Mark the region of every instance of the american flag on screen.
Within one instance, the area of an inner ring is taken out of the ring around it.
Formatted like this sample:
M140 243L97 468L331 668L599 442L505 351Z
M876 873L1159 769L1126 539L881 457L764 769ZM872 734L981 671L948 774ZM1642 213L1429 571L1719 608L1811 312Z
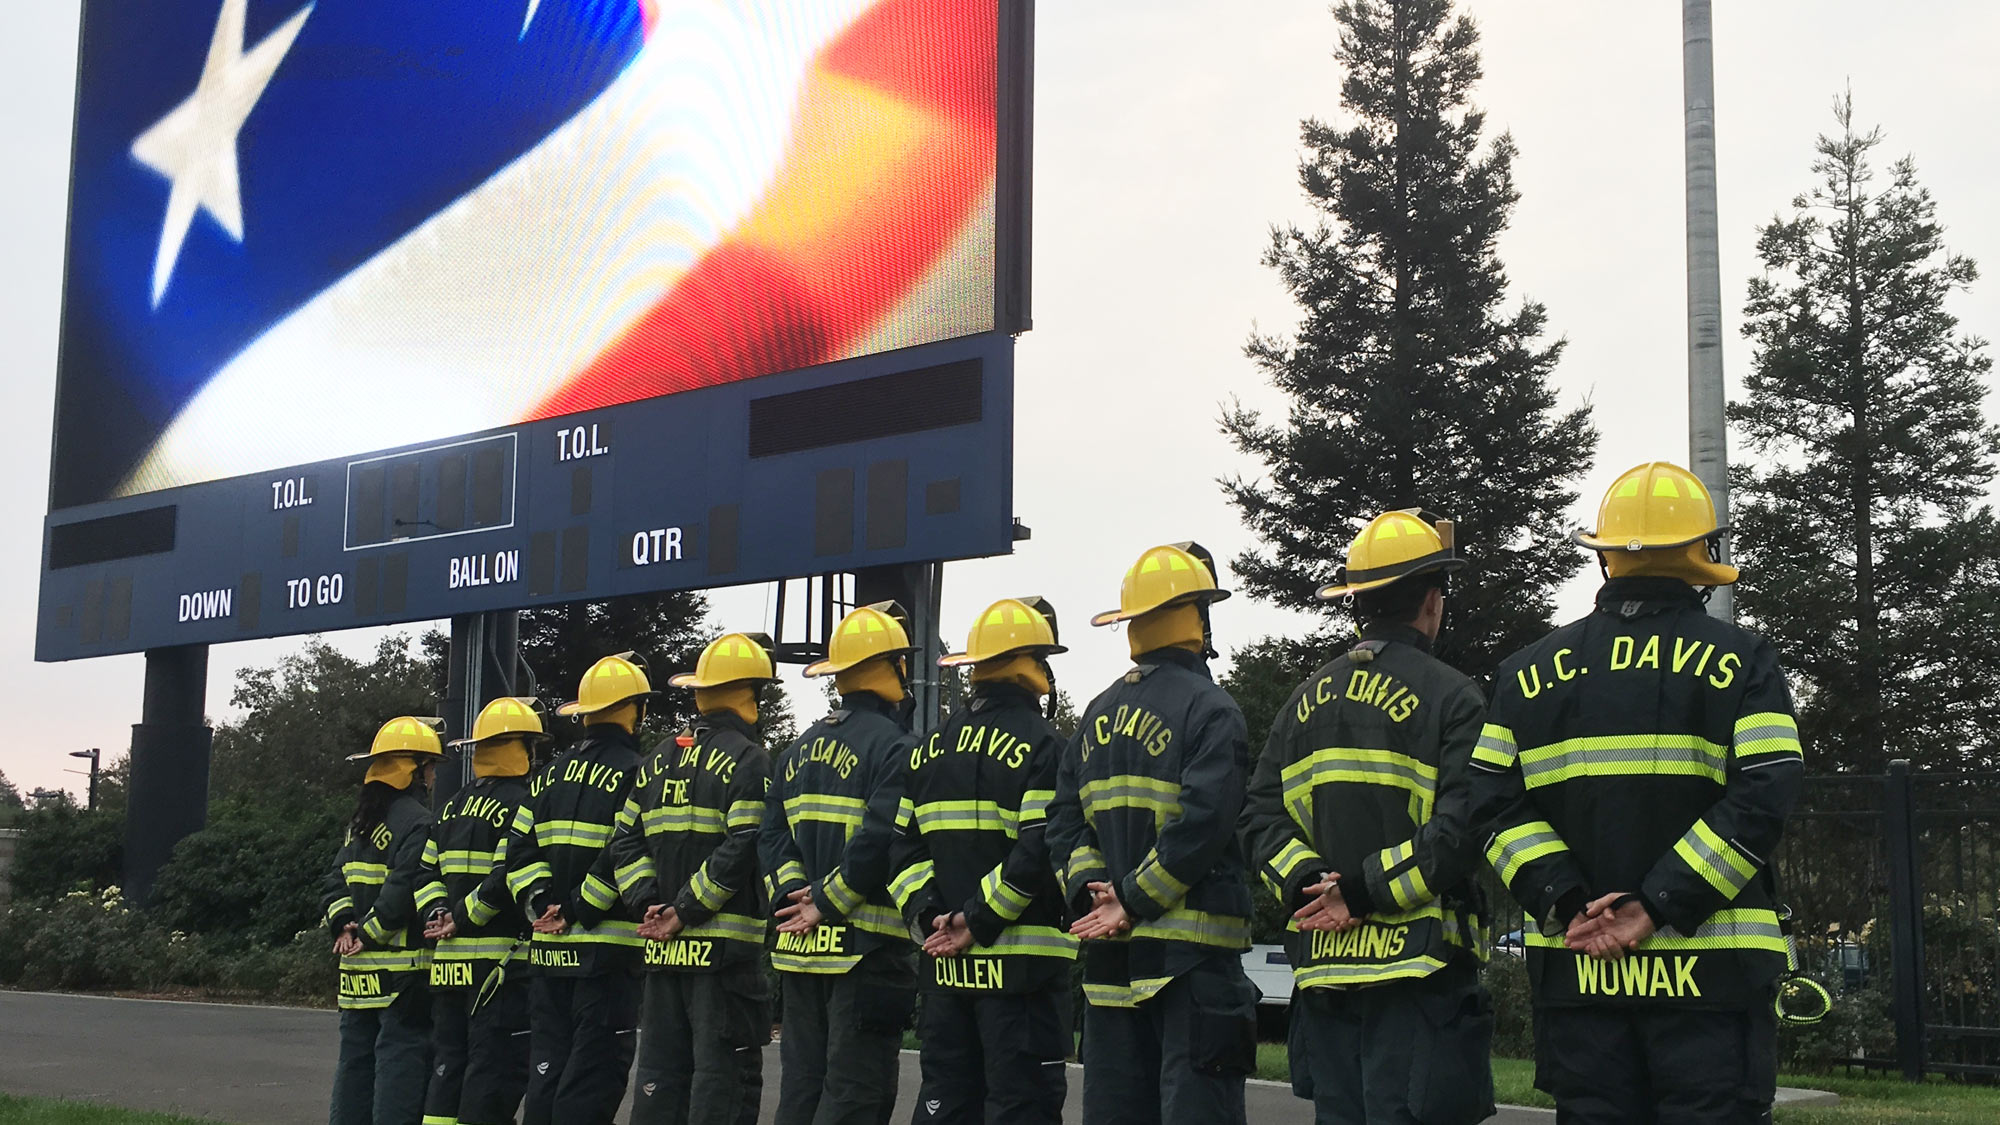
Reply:
M996 25L995 0L188 0L137 5L93 0L86 13L64 337L63 395L96 394L121 438L92 452L115 463L105 493L131 493L407 444L988 330L993 326Z

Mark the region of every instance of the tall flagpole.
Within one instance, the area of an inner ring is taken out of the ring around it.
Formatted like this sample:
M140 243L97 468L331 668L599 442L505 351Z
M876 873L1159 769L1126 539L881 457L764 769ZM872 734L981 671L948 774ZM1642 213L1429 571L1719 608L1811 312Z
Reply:
M1722 345L1722 314L1720 280L1711 0L1683 0L1683 45L1687 258L1689 467L1711 492L1720 522L1729 521L1728 461ZM1708 603L1710 613L1725 620L1734 620L1733 596L1730 587L1718 587Z

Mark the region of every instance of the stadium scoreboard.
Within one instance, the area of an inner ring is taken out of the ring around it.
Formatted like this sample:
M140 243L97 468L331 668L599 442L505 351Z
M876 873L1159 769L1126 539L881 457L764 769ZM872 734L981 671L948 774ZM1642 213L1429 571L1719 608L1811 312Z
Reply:
M142 8L85 0L49 510L45 523L36 659L59 660L1005 553L1012 543L1013 336L1028 327L1029 0L815 0L720 8L703 0L565 0L415 10L389 0L330 6L279 0L181 0Z

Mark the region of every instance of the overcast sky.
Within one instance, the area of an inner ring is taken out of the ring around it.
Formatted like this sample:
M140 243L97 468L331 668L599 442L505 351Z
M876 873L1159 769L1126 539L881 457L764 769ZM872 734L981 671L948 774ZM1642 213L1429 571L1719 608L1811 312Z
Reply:
M1306 218L1295 175L1301 117L1338 118L1335 24L1321 0L1043 0L1038 9L1034 330L1019 343L1016 510L1036 534L1014 556L948 567L945 632L955 643L978 607L999 596L1040 592L1059 607L1072 653L1057 663L1059 680L1086 698L1124 665L1124 637L1086 626L1088 614L1114 604L1120 574L1143 547L1196 537L1227 559L1250 542L1212 481L1247 467L1216 429L1219 402L1234 394L1262 406L1277 403L1240 351L1250 329L1285 330L1297 314L1259 258L1271 223ZM1514 132L1521 203L1502 245L1514 292L1546 303L1552 331L1571 341L1557 377L1564 406L1590 401L1603 437L1577 520L1615 473L1646 458L1686 459L1680 5L1669 0L1482 0L1464 5L1482 25L1486 78L1477 93L1492 128ZM1734 382L1750 359L1735 333L1756 227L1810 183L1811 141L1831 126L1830 98L1851 82L1860 119L1888 131L1883 160L1908 152L1939 201L1951 248L2000 270L2000 217L1991 206L2000 100L1990 61L2000 9L1970 0L1892 6L1848 0L1761 0L1717 5L1716 37L1726 364ZM142 657L37 665L31 655L49 452L77 28L77 0L14 5L0 48L0 135L8 149L0 196L0 415L10 423L0 458L0 622L0 684L12 712L0 766L19 786L81 786L63 752L95 745L122 755L139 712ZM223 719L238 668L270 662L297 641L246 642L212 650L208 711ZM1215 612L1223 651L1262 634L1301 628L1288 613L1238 597ZM717 592L719 625L764 628L768 588ZM2000 325L1991 281L1954 302L1967 330L1990 336ZM1563 616L1584 611L1592 582L1567 590ZM333 635L356 652L372 647L380 630ZM212 5L192 0L190 19L212 20ZM809 716L819 696L793 688Z

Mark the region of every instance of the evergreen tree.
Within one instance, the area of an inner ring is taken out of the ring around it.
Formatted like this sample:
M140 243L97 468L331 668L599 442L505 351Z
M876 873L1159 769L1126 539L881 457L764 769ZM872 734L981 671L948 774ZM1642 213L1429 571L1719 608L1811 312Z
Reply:
M1314 588L1330 579L1362 522L1386 509L1422 506L1458 521L1460 546L1472 565L1456 579L1440 656L1471 674L1489 676L1501 658L1547 631L1553 590L1586 560L1565 538L1574 480L1590 463L1596 439L1586 408L1561 412L1550 379L1563 343L1544 341L1545 309L1531 300L1510 313L1503 308L1508 282L1496 245L1518 196L1511 172L1517 149L1507 133L1483 146L1485 116L1470 100L1481 71L1476 27L1446 0L1350 0L1336 8L1345 125L1306 120L1300 182L1321 219L1315 226L1276 228L1264 257L1305 312L1295 337L1253 334L1246 353L1291 402L1282 422L1232 403L1221 421L1237 447L1264 462L1265 477L1225 479L1224 490L1266 546L1237 557L1234 568L1251 594L1340 618L1342 610L1315 602Z
M692 693L667 687L670 675L693 669L704 645L713 638L708 631L706 598L695 592L674 592L624 597L601 602L578 602L521 612L519 628L519 652L535 674L540 694L551 708L573 698L583 673L601 657L629 650L645 660L653 686L663 693L653 703L638 735L645 748L679 733L695 716ZM555 718L550 727L559 747L582 735L581 724Z
M1737 558L1745 572L1738 604L1744 616L1777 644L1798 684L1801 726L1816 767L1874 770L1896 756L1935 766L1991 764L2000 704L2000 522L1983 499L1994 474L2000 434L1982 418L1982 401L1992 364L1981 339L1961 334L1946 297L1977 279L1975 263L1946 249L1934 202L1909 158L1896 160L1881 183L1870 160L1882 133L1856 131L1850 94L1834 102L1839 133L1818 138L1812 171L1820 183L1760 231L1757 247L1765 272L1750 283L1743 330L1756 352L1742 399L1729 414L1762 462L1756 470L1739 470L1734 485Z

